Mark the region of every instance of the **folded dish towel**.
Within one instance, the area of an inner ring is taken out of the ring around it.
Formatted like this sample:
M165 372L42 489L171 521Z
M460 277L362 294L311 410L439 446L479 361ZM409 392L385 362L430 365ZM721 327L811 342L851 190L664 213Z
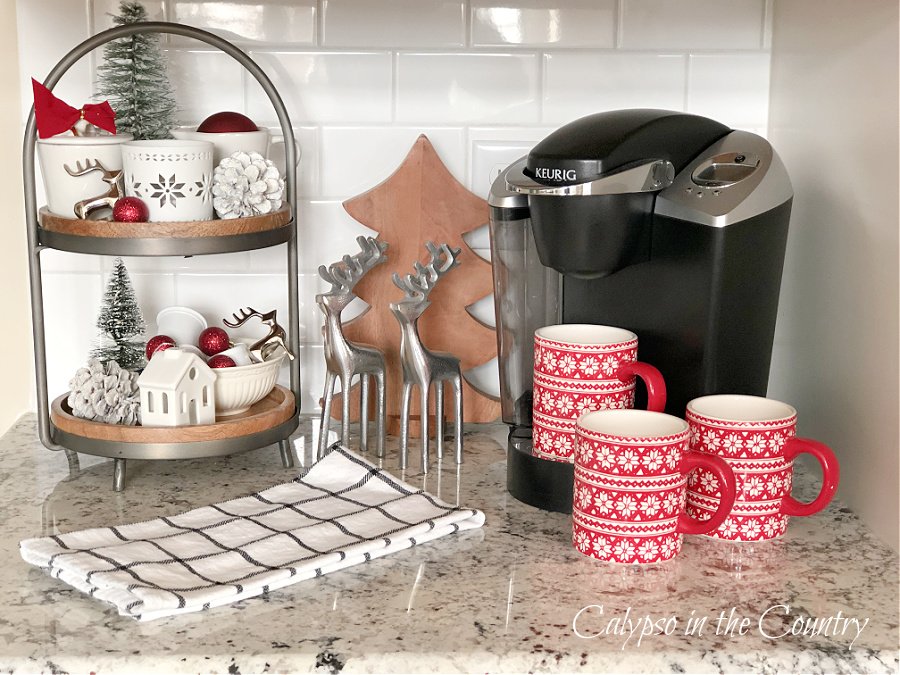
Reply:
M120 613L143 621L219 606L261 594L310 578L316 577L483 524L484 516L480 511L451 506L399 480L339 446L298 478L258 493L155 520L26 540L19 544L24 561L44 568L49 574L94 597L115 605Z

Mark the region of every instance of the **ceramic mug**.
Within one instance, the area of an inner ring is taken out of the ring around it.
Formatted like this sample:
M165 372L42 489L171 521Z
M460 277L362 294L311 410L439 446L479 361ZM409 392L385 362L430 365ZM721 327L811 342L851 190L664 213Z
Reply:
M61 135L37 140L37 153L45 190L48 209L53 213L71 218L77 218L73 205L81 201L106 194L112 186L103 179L107 172L120 171L123 166L121 146L133 139L129 134L112 135L81 136ZM94 166L98 168L73 177L65 167L76 173Z
M718 456L730 464L736 476L736 499L728 518L716 529L708 533L711 537L733 541L764 541L783 536L790 516L810 516L824 509L835 495L839 480L839 467L836 457L828 447L818 441L796 437L797 411L788 404L762 397L724 394L701 397L688 402L686 416L691 432L691 451L709 456ZM790 496L793 479L793 459L804 453L814 456L822 468L823 482L817 497L811 503L802 503ZM701 518L718 509L720 504L719 484L716 477L699 471L691 477L688 492L688 511Z
M233 132L198 132L195 127L183 127L170 130L171 135L176 139L212 142L214 149L214 167L218 165L223 158L231 156L235 152L256 152L269 159L269 153L273 146L285 144L283 140L272 141L269 130L263 127L255 131ZM296 163L299 164L300 158L300 145L295 141L294 145L296 149Z
M192 221L211 220L213 216L213 203L211 191L213 168L213 147L211 143L199 141L163 139L132 141L122 145L124 177L126 195L140 198L148 205L150 221Z
M663 562L676 556L681 550L683 534L701 534L715 529L727 518L734 501L735 478L727 463L719 457L688 452L689 428L684 420L662 413L639 410L608 410L587 413L578 419L576 447L574 455L573 526L573 546L582 553L605 562L644 564ZM690 517L685 508L688 475L701 468L715 474L721 487L720 502L715 513L705 521Z
M663 411L666 399L665 383L661 374L654 366L636 361L638 339L634 333L620 328L590 324L563 324L538 328L534 336L533 412L532 423L532 451L535 456L556 461L571 462L575 443L575 420L584 413L597 410L633 408L636 376L644 380L648 393L648 410Z

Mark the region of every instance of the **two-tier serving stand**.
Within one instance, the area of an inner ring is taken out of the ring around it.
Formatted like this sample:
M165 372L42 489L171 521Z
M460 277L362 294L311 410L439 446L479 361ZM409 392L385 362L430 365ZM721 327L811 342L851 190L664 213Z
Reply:
M126 459L167 460L222 456L277 444L284 467L294 466L288 437L298 428L300 392L300 358L290 361L290 389L276 385L274 391L246 412L209 425L163 428L104 424L75 418L68 407L65 394L50 402L48 394L42 278L40 255L45 248L85 254L136 256L187 256L230 253L287 244L288 346L299 357L298 275L297 225L295 195L297 156L292 127L283 101L265 73L247 54L229 42L207 31L169 22L144 22L111 28L84 41L63 57L50 72L43 84L51 90L73 64L93 50L113 40L141 33L160 33L193 38L206 43L233 57L259 82L276 111L284 139L285 161L286 205L276 213L240 219L182 223L133 223L123 224L66 218L36 206L34 155L36 140L36 122L33 108L25 128L23 161L39 438L48 449L64 451L71 464L77 465L77 453L114 458L114 490L124 489Z

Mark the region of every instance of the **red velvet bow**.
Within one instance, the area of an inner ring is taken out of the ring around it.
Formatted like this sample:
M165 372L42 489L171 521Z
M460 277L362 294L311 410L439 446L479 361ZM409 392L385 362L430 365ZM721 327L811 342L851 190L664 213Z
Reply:
M114 134L116 133L115 114L108 101L98 104L86 104L79 110L67 104L55 96L45 87L32 78L34 97L35 115L39 137L43 139L72 129L79 120L83 119L91 124Z

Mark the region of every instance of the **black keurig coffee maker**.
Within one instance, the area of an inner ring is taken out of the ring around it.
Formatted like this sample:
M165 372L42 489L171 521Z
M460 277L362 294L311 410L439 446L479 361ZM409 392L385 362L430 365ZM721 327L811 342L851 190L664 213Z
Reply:
M639 359L658 367L666 379L668 394L667 412L681 417L690 398L720 392L762 395L766 393L792 193L786 170L765 139L696 115L658 110L637 109L598 113L567 124L536 145L528 156L509 166L493 183L489 203L503 420L510 426L508 457L508 491L519 500L547 510L571 511L573 465L531 456L533 333L537 327L560 323L592 323L623 327L639 335Z

